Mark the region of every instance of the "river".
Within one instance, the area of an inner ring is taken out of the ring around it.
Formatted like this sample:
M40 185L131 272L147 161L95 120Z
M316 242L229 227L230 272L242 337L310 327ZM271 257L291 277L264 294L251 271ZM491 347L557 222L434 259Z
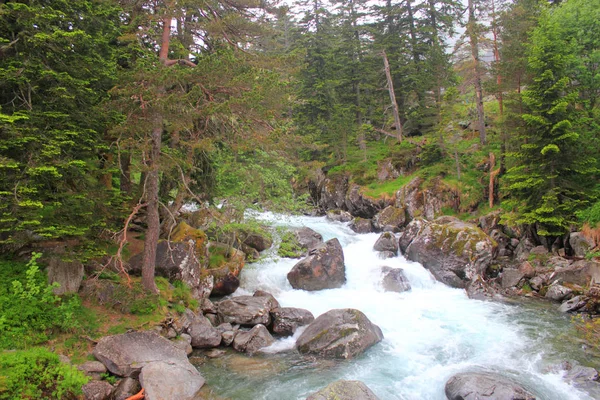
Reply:
M549 307L533 303L506 304L468 299L464 290L450 288L436 281L420 264L408 261L402 256L382 261L372 249L379 234L356 234L344 224L329 221L322 217L294 217L261 212L253 217L275 226L301 227L308 226L321 234L325 241L336 237L343 246L347 282L342 288L311 292L292 289L285 276L298 260L277 258L273 249L259 262L247 265L241 275L241 285L234 295L252 294L258 288L272 293L283 307L297 307L309 310L316 316L334 308L356 308L382 329L385 339L356 359L341 361L322 361L300 356L293 348L296 337L281 339L251 360L232 352L220 359L204 363L200 369L212 391L220 397L241 400L273 400L302 399L337 379L361 380L382 399L430 400L445 400L444 384L454 373L465 371L494 371L515 379L538 395L540 399L557 400L593 399L563 381L560 374L547 372L549 366L567 359L582 359L583 352L568 340L574 333L568 317L559 314ZM403 268L413 290L403 293L385 292L381 286L381 266Z

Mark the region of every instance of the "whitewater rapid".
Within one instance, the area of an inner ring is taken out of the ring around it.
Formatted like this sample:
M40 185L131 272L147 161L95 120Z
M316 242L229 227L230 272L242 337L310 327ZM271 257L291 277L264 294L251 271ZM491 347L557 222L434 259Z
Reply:
M382 329L384 340L356 359L306 366L293 348L296 337L281 339L259 356L262 360L283 365L271 374L260 374L254 378L240 376L236 379L222 379L218 369L206 368L205 376L216 394L233 399L263 399L267 400L302 399L337 379L361 380L382 399L445 400L444 384L453 374L464 371L494 371L513 378L537 393L540 399L557 400L593 399L563 381L559 373L546 373L547 366L562 360L564 355L553 349L550 338L570 325L560 316L535 314L520 306L468 299L464 290L450 288L436 281L420 264L408 261L402 256L383 260L372 249L379 234L356 234L344 224L329 221L321 217L293 217L261 212L252 216L273 226L296 227L307 226L322 234L324 241L336 237L343 246L347 282L342 288L311 292L292 289L285 276L298 260L278 258L272 249L259 262L247 265L242 272L240 289L233 295L251 294L259 289L272 293L283 307L295 307L309 309L316 316L334 308L357 308ZM383 266L403 269L412 287L412 291L401 293L385 292L381 285Z

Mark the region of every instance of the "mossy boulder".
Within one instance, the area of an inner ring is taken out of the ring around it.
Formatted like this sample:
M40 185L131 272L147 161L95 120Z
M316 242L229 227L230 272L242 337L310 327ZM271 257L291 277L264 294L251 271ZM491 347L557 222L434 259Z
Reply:
M320 357L329 358L350 359L360 354L384 338L380 328L369 320L364 313L355 309L334 309L323 314L314 320L299 337L296 343L299 352L303 354L315 355Z
M350 227L354 232L359 233L369 233L373 232L373 227L372 222L370 219L366 219L359 217L357 217L351 222Z
M447 382L445 386L445 392L447 399L452 400L502 399L510 399L533 400L537 398L531 392L513 380L499 374L491 373L460 373L451 377Z
M378 397L363 383L359 381L352 381L340 380L332 383L316 393L309 396L306 400L378 400Z
M456 191L438 178L432 179L426 182L422 177L417 177L396 192L396 199L395 206L406 210L409 218L412 219L419 216L431 220L442 214L442 209L445 208L457 209L459 197Z
M373 250L381 252L390 252L397 256L398 248L398 240L394 234L390 232L383 232L380 236L374 245Z
M353 218L351 214L349 212L337 209L335 210L331 210L327 211L326 215L328 220L334 221L337 222L350 222Z
M281 235L281 242L278 250L278 254L280 257L293 258L299 258L307 255L309 251L317 247L323 243L322 235L310 228L306 227L294 228L284 231Z
M239 281L238 277L245 264L246 255L241 251L225 244L210 241L208 246L210 254L208 268L202 271L204 275L212 276L214 279L213 289L211 294L221 296L232 294L239 286Z
M409 260L419 262L434 275L436 279L452 287L465 288L469 281L478 275L484 275L486 270L493 260L496 249L496 243L480 229L473 224L464 222L454 217L441 217L433 221L421 223L418 231L414 238L407 247L405 255Z
M405 209L393 206L388 206L383 210L376 215L373 219L373 225L376 230L380 231L384 231L399 232L401 228L405 226L407 222L407 218Z

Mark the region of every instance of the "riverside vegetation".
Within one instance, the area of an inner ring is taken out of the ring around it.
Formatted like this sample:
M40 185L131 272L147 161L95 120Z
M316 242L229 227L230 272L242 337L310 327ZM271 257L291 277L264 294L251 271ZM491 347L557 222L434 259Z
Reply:
M90 377L73 366L93 360L92 349L102 336L157 329L166 336L186 334L187 328L168 330L190 310L221 322L205 303L209 295L229 295L237 289L243 264L260 259L275 241L281 258L307 256L319 240L316 232L274 229L243 217L248 208L303 214L329 214L331 220L349 222L356 232L391 231L399 235L400 251L421 262L442 282L467 289L471 297L525 296L552 299L573 315L585 346L594 354L600 354L600 292L598 288L600 248L600 148L598 59L600 55L599 0L469 0L466 5L452 0L392 1L375 5L362 1L299 1L293 6L247 1L195 1L7 1L0 4L0 352L0 398L77 398ZM427 258L426 235L433 235L461 273L446 270ZM485 235L486 255L476 253L477 240L462 241L464 231ZM124 381L107 371L97 378L108 384ZM479 263L470 264L463 254L469 249ZM435 235L435 226L452 236ZM386 80L385 56L390 74Z

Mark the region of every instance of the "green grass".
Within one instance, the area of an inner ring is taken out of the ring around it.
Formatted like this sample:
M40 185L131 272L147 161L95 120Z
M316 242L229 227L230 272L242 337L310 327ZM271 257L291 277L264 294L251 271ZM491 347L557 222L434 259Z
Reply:
M417 175L413 175L401 176L395 179L390 181L378 182L374 182L368 185L367 189L364 192L365 195L375 198L385 195L393 196L397 191L412 180Z

